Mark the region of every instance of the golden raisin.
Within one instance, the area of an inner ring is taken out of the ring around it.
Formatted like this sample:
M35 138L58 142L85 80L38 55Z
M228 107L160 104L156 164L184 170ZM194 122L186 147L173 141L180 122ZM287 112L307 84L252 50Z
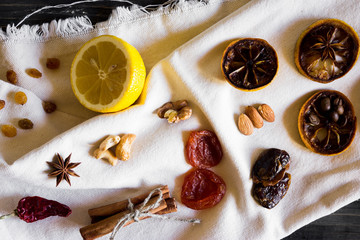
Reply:
M39 78L42 77L42 73L38 70L34 68L28 68L30 69L26 69L26 73L31 77L35 78Z
M57 108L56 104L48 101L47 101L43 103L43 108L46 113L50 113L54 112Z
M5 106L5 101L4 100L0 100L0 110L4 108Z
M27 101L27 97L25 93L21 91L17 92L15 94L15 102L19 104L24 105Z
M6 74L7 79L10 83L15 84L18 82L18 78L16 72L12 70L8 70Z
M26 118L20 120L19 119L18 124L21 129L32 129L33 127L33 122L30 120Z
M60 65L60 60L56 58L47 58L46 67L49 69L58 69Z
M3 134L7 137L13 137L17 135L17 131L15 127L11 125L2 125L2 126L1 130Z

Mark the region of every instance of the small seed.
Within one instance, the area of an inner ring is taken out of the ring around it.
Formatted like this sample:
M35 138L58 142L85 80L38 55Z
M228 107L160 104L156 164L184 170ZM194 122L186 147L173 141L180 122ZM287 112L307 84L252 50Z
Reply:
M238 122L238 127L240 132L245 135L251 135L253 132L254 127L250 119L246 114L243 113L239 115Z
M309 119L312 124L316 126L320 124L320 120L318 116L316 114L312 113L309 115Z
M263 119L259 113L255 108L251 106L247 106L245 110L245 114L248 116L252 123L255 128L261 128L263 125Z
M16 103L23 105L27 102L27 97L25 93L21 91L15 93L15 97L14 98Z
M331 117L332 121L337 122L339 119L339 114L337 112L333 111L332 113L331 111Z
M1 130L3 134L7 137L15 137L17 135L17 131L15 127L11 125L2 125L2 126Z
M38 70L34 68L28 68L30 69L26 69L26 73L31 77L35 78L39 78L42 77L42 73Z
M342 99L338 97L338 99L337 97L334 101L334 105L336 106L343 105Z
M321 109L324 111L329 111L331 109L331 105L330 98L326 97L322 99L320 105L321 103Z
M48 101L44 102L43 103L43 108L46 113L50 113L54 112L57 108L56 104Z
M60 60L56 58L47 58L46 67L49 69L58 69L60 65Z
M26 118L20 120L19 119L18 124L21 129L32 129L33 127L33 122L30 120Z
M337 105L335 108L337 113L340 115L342 115L344 113L344 109L343 105Z
M10 83L15 84L17 84L18 80L18 78L16 72L12 70L8 70L6 74L7 79Z
M4 100L0 100L0 110L4 108L5 106L5 101Z
M275 120L275 116L274 112L270 106L266 104L262 104L258 107L258 111L263 119L268 122L274 122Z

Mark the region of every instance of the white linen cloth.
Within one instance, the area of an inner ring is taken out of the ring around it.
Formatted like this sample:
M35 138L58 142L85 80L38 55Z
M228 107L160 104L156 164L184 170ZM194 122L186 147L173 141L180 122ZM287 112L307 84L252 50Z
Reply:
M149 15L137 9L127 11L119 7L108 21L92 27L85 19L59 21L36 28L25 26L19 30L9 27L6 33L1 31L0 98L6 100L6 107L0 111L0 124L17 124L18 119L26 117L34 121L34 130L18 130L17 136L11 139L0 134L0 194L2 214L13 211L21 197L37 195L66 204L74 211L68 218L54 217L28 224L15 217L0 222L0 239L81 239L79 228L89 224L87 209L131 197L163 184L168 184L178 203L178 212L170 216L196 218L202 219L202 223L194 225L173 221L149 219L120 230L116 238L139 239L280 239L316 219L334 211L360 198L359 161L359 133L349 149L340 155L331 157L318 155L307 149L300 139L297 128L297 117L301 106L314 90L331 89L340 91L350 98L358 115L360 102L358 97L360 69L359 60L350 72L343 77L329 84L321 84L307 79L298 72L294 62L294 49L298 36L314 21L324 18L337 18L346 22L359 32L360 20L357 16L360 6L357 0L338 1L332 0L305 1L285 0L222 1L212 0L206 4L179 2L175 9L163 8ZM71 62L80 46L90 39L101 34L112 34L124 39L138 49L144 60L148 73L146 89L137 104L122 112L110 114L96 114L85 109L76 100L71 90L69 75ZM215 131L222 145L224 156L220 164L212 169L226 181L227 192L223 200L213 208L196 212L181 204L180 195L184 175L191 168L184 157L184 146L191 130L209 129ZM278 74L270 86L255 92L244 92L231 87L223 78L220 68L222 53L232 40L243 37L254 37L266 39L277 52L279 60ZM292 182L288 193L274 209L268 210L258 205L251 196L252 181L249 172L262 149L273 147L286 150L292 158L289 171L292 175ZM130 160L113 167L105 162L92 157L92 152L106 135L132 133L137 135ZM276 121L256 130L252 136L244 136L237 130L237 118L246 105L266 103L272 107L276 115ZM75 170L81 177L71 177L72 187L63 181L56 189L54 179L47 176L49 168L45 161L51 161L57 152L65 157L72 153L72 162L82 162ZM188 120L171 126L153 112L168 100L188 99L193 109L193 116ZM45 114L41 105L42 99L54 101L58 107L57 112ZM61 59L60 69L54 71L46 69L45 61L49 56ZM28 101L23 107L14 103L13 94L20 90L27 94ZM5 74L10 68L19 74L19 83L15 86L6 81ZM23 71L33 66L43 72L43 77L37 80L28 76Z

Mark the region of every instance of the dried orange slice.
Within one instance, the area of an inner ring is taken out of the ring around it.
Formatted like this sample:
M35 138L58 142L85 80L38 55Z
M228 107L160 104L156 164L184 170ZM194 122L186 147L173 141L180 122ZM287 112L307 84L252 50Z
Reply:
M135 102L141 93L144 85L146 73L143 61L138 51L128 43L121 39L110 35L103 35L90 40L85 43L76 55L72 63L71 70L71 84L74 93L82 105L91 110L99 112L114 112L119 111L128 107Z
M300 111L298 118L298 128L302 140L307 147L314 152L324 155L336 155L341 153L348 149L354 139L356 131L356 118L353 106L349 99L345 95L340 92L332 90L323 90L316 93L305 102Z
M324 19L316 22L311 25L302 33L297 42L295 50L295 63L300 72L308 78L315 81L323 83L328 83L345 75L353 66L357 59L359 52L359 42L358 37L353 28L341 20L335 19Z
M278 66L278 61L276 52L269 43L262 39L254 38L243 38L230 43L224 52L221 63L221 70L227 81L235 88L245 91L252 91L259 90L267 86L274 78L277 72Z

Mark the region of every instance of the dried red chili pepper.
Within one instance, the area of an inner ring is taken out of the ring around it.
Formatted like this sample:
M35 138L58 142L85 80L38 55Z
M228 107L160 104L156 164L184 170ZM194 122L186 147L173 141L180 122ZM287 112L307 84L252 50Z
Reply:
M29 223L44 219L51 216L57 216L66 217L70 215L72 211L69 207L56 201L50 200L36 196L29 197L25 197L20 200L17 207L13 213L2 216L0 216L0 219L4 219L8 216L17 216L21 219L28 223Z

